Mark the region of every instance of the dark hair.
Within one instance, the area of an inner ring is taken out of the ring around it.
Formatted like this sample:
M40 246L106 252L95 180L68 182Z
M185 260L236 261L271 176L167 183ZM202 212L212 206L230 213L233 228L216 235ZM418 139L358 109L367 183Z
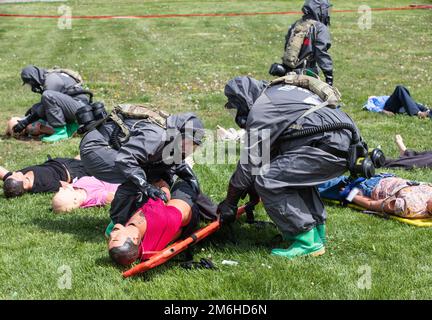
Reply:
M23 181L19 181L12 178L9 178L4 181L3 187L5 198L18 197L24 194L25 192Z
M117 263L124 266L132 264L135 261L139 258L139 247L133 243L133 242L129 237L122 246L112 248L109 250L109 254L112 260Z

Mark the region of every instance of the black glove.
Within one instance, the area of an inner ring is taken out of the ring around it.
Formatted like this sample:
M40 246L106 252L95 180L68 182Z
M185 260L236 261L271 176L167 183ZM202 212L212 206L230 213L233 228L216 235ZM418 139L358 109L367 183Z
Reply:
M229 224L235 221L236 220L237 212L237 206L235 205L230 204L225 200L218 204L217 212L220 216L220 222L223 224Z
M175 167L174 173L181 179L188 183L196 194L200 194L201 192L199 183L197 178L195 174L188 164L187 165L184 161L183 163Z
M167 196L166 196L165 192L161 190L161 189L150 184L146 184L148 185L143 188L140 188L141 191L148 197L154 200L155 200L158 198L164 201L164 202L168 202Z
M221 221L223 223L230 223L235 221L237 213L237 206L238 202L244 193L244 190L239 189L235 187L230 183L228 187L226 199L221 202L218 207L217 211L220 215Z
M39 116L35 113L30 113L23 119L18 121L18 123L13 127L13 131L16 133L20 133L30 124L38 120L39 118Z
M143 194L149 198L155 200L158 198L166 202L168 201L166 194L159 188L154 186L150 184L146 181L146 177L144 172L137 172L135 175L131 176L131 178L132 182L136 185Z
M325 75L325 82L331 86L333 86L333 75L332 73L328 73L326 74Z
M252 186L242 195L242 199L243 199L247 196L249 196L249 201L247 204L247 205L252 206L256 206L260 201L260 197L253 186Z

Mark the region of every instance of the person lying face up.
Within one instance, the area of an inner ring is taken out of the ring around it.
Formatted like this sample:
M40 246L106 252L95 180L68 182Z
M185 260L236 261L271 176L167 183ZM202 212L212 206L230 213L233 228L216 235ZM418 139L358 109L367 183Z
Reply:
M13 117L8 120L5 135L9 137L13 137L17 139L21 139L26 137L34 139L38 139L42 136L46 135L50 135L54 133L53 128L46 124L46 122L42 120L36 121L32 123L27 125L24 130L18 133L14 132L14 128L22 118L18 117Z
M149 199L130 219L125 226L120 224L116 224L110 236L108 246L109 254L112 260L121 265L128 265L139 259L145 260L162 250L170 243L188 230L193 230L197 225L199 221L199 210L196 204L196 200L198 195L188 183L184 181L178 180L173 186L170 193L167 187L162 187L162 190L171 198L166 204L160 199Z
M385 177L378 180L370 195L360 194L354 197L353 202L365 208L379 212L383 212L399 216L410 219L428 218L432 217L432 186L428 184L420 183L397 177Z
M321 196L326 199L351 202L365 209L377 212L382 212L410 219L432 218L432 186L428 184L415 182L386 173L382 173L376 175L369 179L364 179L360 178L353 181L346 176L342 176L329 181L319 186L319 191Z
M70 184L62 182L60 189L54 196L52 200L52 207L54 212L61 213L69 212L75 209L82 208L87 208L97 206L104 206L111 203L119 184L113 184L102 181L94 177L85 176Z
M5 197L9 198L22 196L26 192L32 193L55 192L59 190L61 186L61 182L71 183L75 179L88 175L83 166L81 160L65 158L56 158L48 160L42 164L31 166L12 172L0 166L0 178L4 180L3 188Z

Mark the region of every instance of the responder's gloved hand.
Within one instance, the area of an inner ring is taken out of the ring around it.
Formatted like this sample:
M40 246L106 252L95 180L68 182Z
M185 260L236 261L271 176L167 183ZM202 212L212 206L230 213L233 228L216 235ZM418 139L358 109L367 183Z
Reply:
M237 206L235 205L230 204L225 200L218 204L217 212L220 216L220 222L223 224L228 224L232 223L236 220L237 212Z
M177 176L189 184L195 193L196 192L197 194L201 193L200 186L197 178L195 174L188 164L187 165L184 161L183 163L177 166L176 167L174 171Z
M161 190L161 189L150 184L146 184L148 185L141 189L141 190L145 195L154 200L155 200L158 198L164 201L164 202L168 202L167 196L166 196L165 192Z
M166 194L159 188L154 186L150 184L146 181L146 177L144 171L140 172L136 172L135 175L131 176L130 178L132 181L139 189L144 195L154 200L158 198L166 202L168 201Z
M328 73L326 74L325 75L325 82L331 86L333 86L333 75L332 73Z
M244 190L239 189L235 187L230 183L228 187L227 195L224 201L219 204L217 211L220 216L222 223L230 223L235 221L237 213L237 206L238 202L244 193Z
M29 113L24 119L20 120L18 120L17 124L13 127L13 131L16 133L19 133L23 131L27 126L28 125L38 120L39 119L38 115L34 113Z
M14 134L15 133L20 133L26 128L29 123L26 120L25 122L26 118L22 119L24 120L18 120L17 124L13 127Z
M248 189L247 193L249 197L249 200L248 205L254 206L258 204L260 201L260 197L253 186L252 187Z

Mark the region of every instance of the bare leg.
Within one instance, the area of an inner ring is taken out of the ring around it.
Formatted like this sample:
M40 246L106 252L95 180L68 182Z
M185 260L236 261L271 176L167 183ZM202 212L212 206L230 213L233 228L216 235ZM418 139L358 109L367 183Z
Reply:
M403 156L405 152L407 149L403 141L403 139L401 135L397 134L395 137L395 141L398 147L400 152L400 156Z

